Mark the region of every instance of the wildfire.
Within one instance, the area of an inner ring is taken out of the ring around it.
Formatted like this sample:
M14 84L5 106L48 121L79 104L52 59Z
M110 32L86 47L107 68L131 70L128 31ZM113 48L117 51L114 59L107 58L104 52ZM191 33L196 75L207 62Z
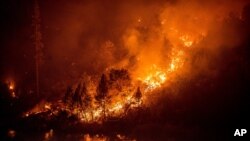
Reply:
M188 50L200 41L205 34L203 28L197 28L189 24L180 25L175 22L171 22L171 18L167 16L169 12L163 13L160 25L150 27L143 19L143 17L139 17L137 20L136 28L129 29L123 37L125 47L127 47L129 59L124 59L121 66L127 69L133 69L132 82L142 82L133 84L131 90L123 90L120 85L121 84L118 80L116 86L104 87L107 85L112 85L120 75L114 74L111 82L107 77L101 82L105 82L102 88L106 97L110 97L113 99L109 101L104 98L99 100L94 97L98 94L96 91L99 85L95 82L91 82L92 86L86 86L87 92L91 95L89 99L95 99L90 102L89 106L81 106L85 104L75 104L76 102L71 102L71 106L60 106L70 113L79 117L84 122L93 122L102 120L104 116L115 117L119 117L127 111L127 107L134 108L142 106L147 100L148 94L155 90L167 85L171 81L175 79L176 74L180 74L181 70L183 69L188 56ZM134 96L136 88L140 89L140 85L142 85L139 95L143 92L143 96L140 96L139 100ZM45 105L43 109L48 110L52 109L50 105ZM76 98L81 100L81 95ZM74 95L76 95L76 90L73 91ZM130 59L136 62L130 62ZM90 81L86 83L90 85ZM79 94L81 88L79 87ZM72 100L76 101L80 100Z
M148 73L145 74L147 75L143 78L137 78L145 84L147 85L147 87L145 91L147 91L155 89L161 86L166 80L167 79L165 71L164 71L158 67L154 64L150 69Z
M168 70L170 72L175 72L177 69L182 67L184 63L184 52L182 50L178 50L174 49L172 51L172 57Z
M164 62L168 62L168 64L164 64L160 63L161 61L151 65L147 61L152 61L143 56L139 61L143 61L141 67L146 67L144 68L140 68L141 71L138 71L137 78L140 82L142 82L145 87L142 88L143 96L139 100L134 96L135 92L136 85L134 86L132 91L127 88L119 92L124 97L119 97L116 90L110 91L112 96L112 102L105 102L105 109L101 105L103 104L91 104L88 108L84 109L80 106L74 107L68 107L67 105L63 106L59 106L59 109L63 109L74 115L78 116L81 121L86 122L91 122L102 121L103 117L107 116L110 117L120 117L126 113L128 107L133 108L142 106L142 99L147 99L148 94L154 90L160 88L167 83L168 80L173 79L175 75L182 69L185 63L185 59L187 52L188 54L186 47L191 47L194 43L195 40L190 37L187 33L183 36L178 36L178 42L180 43L175 43L171 49L169 53L169 60ZM40 106L31 113L26 114L26 116L33 113L37 113L48 110L53 110L52 105L44 103L44 106ZM86 83L90 85L86 88L90 94L95 95L97 91L95 91L97 87L94 84ZM10 85L10 89L14 89L14 85ZM157 59L158 56L154 56L157 57L152 62L160 59Z

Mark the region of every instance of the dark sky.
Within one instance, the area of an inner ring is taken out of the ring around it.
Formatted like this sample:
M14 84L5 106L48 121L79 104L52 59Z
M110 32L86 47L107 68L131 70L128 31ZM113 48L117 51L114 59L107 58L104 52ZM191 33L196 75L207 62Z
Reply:
M1 1L0 7L1 13L1 54L1 63L0 67L1 79L6 79L2 78L9 75L14 76L20 77L18 76L24 76L26 71L30 73L33 65L32 60L33 56L32 37L31 38L32 32L31 22L32 12L32 1L28 1L24 2L19 0L11 0L9 1Z

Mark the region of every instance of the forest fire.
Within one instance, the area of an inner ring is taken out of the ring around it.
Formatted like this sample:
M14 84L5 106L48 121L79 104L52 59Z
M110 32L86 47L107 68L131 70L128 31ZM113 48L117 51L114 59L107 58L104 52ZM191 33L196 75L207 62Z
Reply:
M177 19L171 19L168 14L172 10L166 9L161 14L162 21L160 25L151 25L142 31L140 28L146 28L143 26L148 26L144 19L141 17L136 21L140 24L128 30L124 37L124 46L128 48L129 54L128 56L136 56L136 63L132 65L134 67L121 66L125 69L110 69L110 66L107 66L107 72L101 76L99 82L92 80L91 76L88 76L90 80L85 79L74 87L69 87L64 97L62 104L55 104L54 108L43 103L39 106L23 115L32 115L32 113L40 113L46 111L52 111L52 113L58 113L53 111L64 110L76 116L84 122L97 122L106 120L106 117L122 117L128 110L144 106L143 100L148 99L149 94L155 90L163 88L168 85L168 81L175 81L177 74L180 76L183 70L188 71L187 65L187 60L192 60L190 49L194 50L198 47L192 48L204 39L208 29L206 21L200 25L194 25L189 20L191 19L183 19L190 24L188 25L183 25L175 24ZM112 54L112 49L115 45L110 41L106 41L102 47L107 56L102 59L110 58L106 61L110 61ZM166 37L170 43L169 47L166 50ZM162 32L154 31L148 32L152 29L154 28L162 30ZM180 17L184 16L182 12L175 11ZM196 20L205 18L197 16ZM142 40L143 36L148 36L146 39ZM129 61L130 57L124 58ZM144 30L150 30L147 32ZM172 22L167 22L169 20Z
M139 80L146 84L147 86L146 90L144 91L152 90L158 88L165 82L167 78L165 77L167 77L165 71L160 70L156 65L153 65L149 70L149 72L147 72L144 78L138 78L138 80Z
M85 0L81 1L57 1L59 2L36 0L29 2L20 3L14 2L4 2L3 11L7 18L3 20L3 50L1 55L0 82L0 111L3 115L0 119L0 126L3 130L4 139L0 138L0 140L85 140L83 141L106 140L149 140L192 140L197 134L207 137L215 131L212 126L223 127L223 133L229 130L224 129L223 125L231 125L236 127L237 123L231 122L238 118L231 115L244 114L247 104L249 95L243 91L249 91L248 85L250 81L249 52L250 22L250 6L244 0L234 1L219 0L203 1L196 0L188 1L183 0L115 1L110 2ZM28 138L33 133L38 137ZM18 4L22 5L18 8Z
M32 115L46 112L50 112L53 114L57 114L60 110L66 111L71 114L76 116L83 122L102 122L107 117L121 117L125 115L127 111L133 109L142 107L142 93L139 87L135 90L132 88L135 87L131 85L129 75L127 71L123 69L119 70L112 69L110 72L110 77L109 79L103 74L96 90L96 94L95 92L93 97L89 91L95 88L90 88L96 86L90 85L86 85L86 83L79 83L75 89L69 88L68 89L64 97L63 101L60 100L56 103L50 103L43 101L35 106L34 108L23 114L26 117L32 116ZM109 89L109 91L106 90Z

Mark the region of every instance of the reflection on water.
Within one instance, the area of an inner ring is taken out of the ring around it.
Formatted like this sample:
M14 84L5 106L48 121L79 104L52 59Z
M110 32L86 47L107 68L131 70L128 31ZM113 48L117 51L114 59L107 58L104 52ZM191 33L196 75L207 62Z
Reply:
M84 137L83 141L106 141L109 139L105 136L102 136L96 135L92 137L88 134L85 134Z
M65 133L61 134L61 133L56 134L53 129L51 129L42 133L34 134L26 134L18 132L18 134L14 129L13 131L12 129L7 132L7 140L16 140L35 141L37 140L42 141L136 141L136 139L120 134L112 135L94 134L96 135L86 134L82 134L78 133L74 134L70 133L71 134ZM22 136L19 136L20 135Z
M74 134L70 134L72 135L66 135L66 138L64 138L63 136L64 140L71 141L71 140L88 141L136 141L136 139L133 139L121 134L111 135L111 136L95 134L96 135L84 134L80 134L82 135L76 134L78 135ZM44 133L44 136L43 141L54 141L62 138L62 137L58 137L59 135L54 134L52 129L50 130L49 131Z
M114 137L110 137L102 135L97 135L99 134L92 136L88 135L90 134L85 134L83 138L83 141L108 141L112 140L119 141L136 141L136 139L132 139L127 137L124 135L118 134Z

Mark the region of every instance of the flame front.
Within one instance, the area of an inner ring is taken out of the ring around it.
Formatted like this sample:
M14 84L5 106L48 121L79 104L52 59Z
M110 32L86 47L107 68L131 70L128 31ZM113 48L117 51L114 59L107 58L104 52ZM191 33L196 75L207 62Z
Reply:
M140 78L137 79L143 82L143 83L147 85L147 87L145 91L151 90L155 89L159 87L166 81L167 77L165 71L164 71L158 67L154 64L145 75L143 78L138 77Z
M206 35L218 12L211 13L196 7L198 5L182 5L176 8L168 7L161 9L157 16L154 15L151 17L147 15L151 13L143 15L136 15L133 22L125 27L125 31L121 35L118 45L112 42L111 40L105 41L103 46L101 46L100 56L103 62L95 64L105 64L110 66L105 66L106 70L108 70L112 67L117 68L123 68L131 72L131 80L132 86L122 89L110 88L109 95L113 99L109 101L105 101L105 110L98 104L91 102L90 106L86 108L78 107L70 107L65 104L58 106L72 114L76 115L83 121L91 122L92 121L100 121L104 113L111 116L118 117L125 113L128 108L134 108L142 106L145 99L155 90L167 86L179 76L185 74L182 72L192 72L188 70L190 66L187 67L187 60L191 60L191 51L195 50ZM87 87L92 99L95 99L97 82L92 86ZM39 113L36 111L40 111L52 109L54 107L48 106L40 106L35 109L33 113ZM141 99L139 100L134 97L135 92L138 87L141 90L143 95ZM114 50L115 47L121 45L122 51L126 50L126 52L116 55L112 54L121 50ZM14 85L9 85L10 90L14 90ZM90 86L92 83L87 82ZM30 113L25 114L29 115Z

